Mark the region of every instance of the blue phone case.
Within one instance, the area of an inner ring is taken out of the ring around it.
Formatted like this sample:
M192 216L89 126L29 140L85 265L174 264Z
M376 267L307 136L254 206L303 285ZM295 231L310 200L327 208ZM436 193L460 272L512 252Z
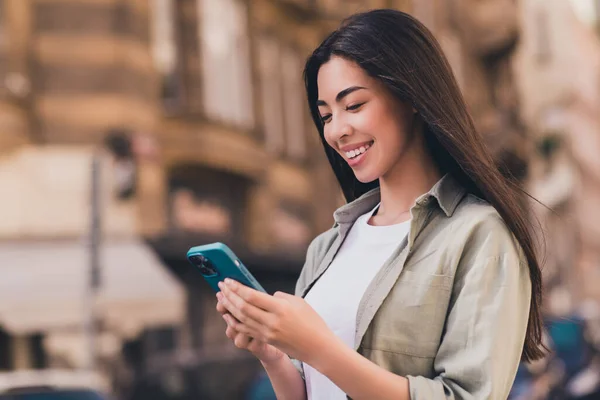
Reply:
M216 271L216 274L209 276L202 274L205 279L216 292L221 291L217 284L226 278L230 278L256 290L267 293L264 289L246 268L229 247L222 243L215 243L193 247L187 252L188 261L196 268L199 268L189 258L195 255L200 255L209 260Z

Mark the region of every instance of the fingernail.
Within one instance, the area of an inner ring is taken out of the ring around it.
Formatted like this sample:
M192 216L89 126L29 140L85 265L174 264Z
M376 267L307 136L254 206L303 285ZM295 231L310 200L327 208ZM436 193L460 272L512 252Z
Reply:
M216 296L218 300L221 300L222 296L222 293L221 292L217 292L216 295Z
M228 278L227 279L226 277L225 282L227 285L231 285L232 284L232 280Z

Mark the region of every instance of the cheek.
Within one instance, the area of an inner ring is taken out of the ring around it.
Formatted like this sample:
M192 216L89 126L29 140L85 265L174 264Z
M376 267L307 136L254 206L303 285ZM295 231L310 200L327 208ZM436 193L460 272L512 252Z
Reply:
M391 110L384 116L380 119L381 123L381 131L385 136L387 142L396 146L403 146L406 142L410 135L412 114L407 115L402 108L401 110Z
M394 163L407 147L408 145L407 141L409 136L406 131L407 128L402 124L400 124L396 121L391 121L381 121L381 123L378 127L378 131L376 135L376 138L380 144L379 148L380 158L384 163Z
M329 129L325 125L324 132L324 138L326 142L330 147L334 147L334 143L335 143L334 139Z

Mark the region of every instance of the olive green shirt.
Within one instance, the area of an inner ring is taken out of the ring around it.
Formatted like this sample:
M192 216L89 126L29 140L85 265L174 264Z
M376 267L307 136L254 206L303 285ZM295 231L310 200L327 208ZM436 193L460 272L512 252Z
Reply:
M399 246L381 268L362 297L357 314L355 350L376 364L409 380L411 400L452 399L507 399L522 355L530 305L531 285L526 258L517 242L495 209L486 202L466 192L451 176L446 175L427 193L419 197L410 211L412 217L409 236L399 239ZM380 201L380 190L376 188L334 212L334 227L318 236L309 247L305 264L296 286L296 295L304 297L313 285L328 268L353 224L358 217L373 209Z

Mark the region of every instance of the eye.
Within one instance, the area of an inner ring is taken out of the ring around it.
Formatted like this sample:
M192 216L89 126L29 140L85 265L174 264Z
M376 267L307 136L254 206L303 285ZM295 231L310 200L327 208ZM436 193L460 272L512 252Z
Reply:
M330 121L331 119L331 114L328 114L321 116L321 121L324 123L326 123Z
M346 109L348 111L353 111L358 110L361 106L365 104L364 101L363 103L359 103L347 106Z

